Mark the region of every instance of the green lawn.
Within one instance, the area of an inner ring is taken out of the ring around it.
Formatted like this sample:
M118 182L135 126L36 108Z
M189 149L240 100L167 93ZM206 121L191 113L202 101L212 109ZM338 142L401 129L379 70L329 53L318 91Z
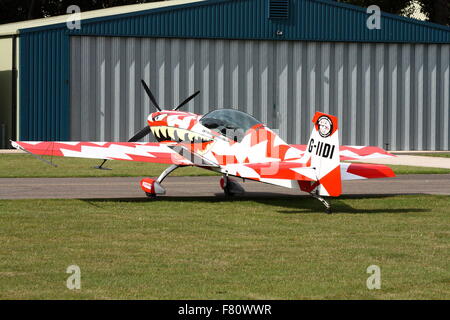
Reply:
M336 214L326 216L319 201L307 198L275 198L229 201L219 198L139 200L134 201L30 200L0 200L0 299L142 299L356 299L450 299L450 196L397 196L397 197L343 198L332 201ZM72 291L66 288L66 267L77 264L81 269L81 290ZM382 290L366 289L367 269L370 265L381 266Z
M96 170L91 167L98 166L101 162L100 160L54 157L46 157L46 159L58 165L57 169L27 154L0 154L0 178L29 177L123 177L142 176L157 177L169 165L163 164L156 164L139 162L119 161L109 161L104 165L114 170ZM442 169L418 167L400 166L391 166L394 170L396 174L450 174L450 169ZM193 167L185 167L175 171L170 175L175 176L193 176L216 175L216 173L206 170Z
M397 175L410 174L450 174L450 169L439 168L419 167L409 166L393 165L389 165Z
M448 153L415 153L407 154L409 155L420 156L437 157L450 158L450 152L446 152Z

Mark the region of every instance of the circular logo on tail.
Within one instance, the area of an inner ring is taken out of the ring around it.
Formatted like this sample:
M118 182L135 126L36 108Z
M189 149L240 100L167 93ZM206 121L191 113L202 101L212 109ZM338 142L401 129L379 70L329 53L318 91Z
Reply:
M333 131L333 124L331 120L328 116L322 116L318 119L317 124L319 133L321 137L325 138L329 136Z

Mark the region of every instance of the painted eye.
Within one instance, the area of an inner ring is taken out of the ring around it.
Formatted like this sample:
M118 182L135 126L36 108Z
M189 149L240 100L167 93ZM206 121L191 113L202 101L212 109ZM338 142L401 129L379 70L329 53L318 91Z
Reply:
M159 115L153 118L155 119L152 120L156 121L160 121L164 119L167 115L166 114L163 114Z

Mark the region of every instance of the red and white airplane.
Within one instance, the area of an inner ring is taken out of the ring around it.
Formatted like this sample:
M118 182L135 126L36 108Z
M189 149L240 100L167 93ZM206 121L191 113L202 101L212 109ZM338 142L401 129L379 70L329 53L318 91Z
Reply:
M198 91L172 110L162 110L147 85L142 81L144 88L158 111L149 115L146 126L127 142L40 142L22 141L12 142L12 146L35 155L43 155L103 159L103 163L97 168L104 169L103 164L108 160L122 160L172 164L156 179L144 178L139 184L148 197L166 194L161 182L175 169L185 166L196 166L223 174L219 183L227 196L245 192L232 176L290 188L295 188L308 193L319 200L326 206L327 212L331 212L330 204L321 196L337 197L342 194L342 180L350 180L395 177L391 168L382 165L347 163L341 161L370 159L394 156L377 147L339 146L338 119L334 116L317 112L312 120L314 126L307 145L289 145L262 123L246 113L232 109L219 109L202 116L177 110L196 96ZM150 143L136 142L152 132L159 143Z

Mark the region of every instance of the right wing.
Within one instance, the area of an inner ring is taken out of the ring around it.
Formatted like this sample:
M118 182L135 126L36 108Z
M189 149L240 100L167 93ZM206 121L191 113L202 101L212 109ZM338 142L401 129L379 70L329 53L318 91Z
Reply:
M14 148L26 151L33 154L38 155L58 156L83 158L132 161L158 163L182 165L192 165L194 164L170 148L169 144L161 143L122 142L58 142L12 141L11 143Z
M341 173L341 178L343 181L348 180L362 180L366 179L387 178L391 178L396 176L392 169L388 166L376 164L354 163L340 163Z
M370 146L340 146L340 161L365 160L383 158L395 157L395 155L389 153L383 149L378 147ZM306 151L306 145L290 145L304 152Z

